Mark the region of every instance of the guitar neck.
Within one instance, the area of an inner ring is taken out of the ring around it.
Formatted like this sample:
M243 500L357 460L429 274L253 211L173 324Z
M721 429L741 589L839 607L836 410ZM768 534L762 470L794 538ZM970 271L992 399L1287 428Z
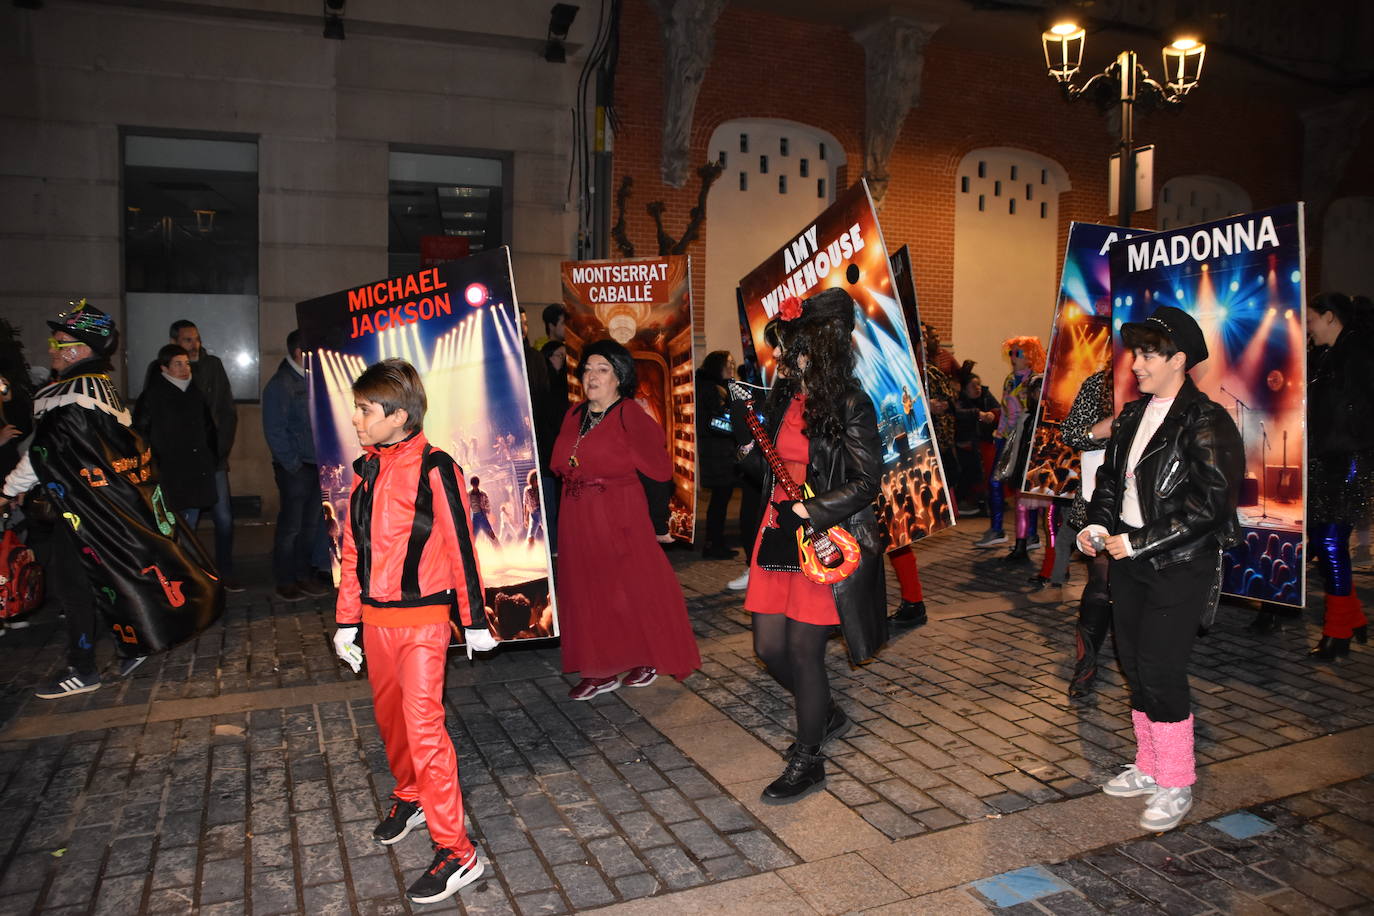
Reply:
M776 479L790 499L799 501L805 497L800 486L793 480L784 463L778 454L772 439L754 414L752 401L746 401L745 406L745 414L746 422L756 443L772 470Z

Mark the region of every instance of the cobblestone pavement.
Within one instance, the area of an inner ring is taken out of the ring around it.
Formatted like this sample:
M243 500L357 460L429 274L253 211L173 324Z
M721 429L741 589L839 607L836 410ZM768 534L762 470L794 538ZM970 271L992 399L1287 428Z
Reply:
M1374 780L1366 778L1243 810L1152 838L1104 848L1063 862L1030 867L976 882L968 890L992 912L1018 914L1185 914L1370 912L1374 895L1374 863L1369 859L1374 832Z
M1374 911L1374 783L1351 777L1295 795L1276 788L1259 804L1236 805L1238 837L1212 817L1151 841L1127 831L1109 846L1089 828L1001 875L996 856L977 878L907 883L882 864L908 841L939 840L1106 800L1095 788L1129 753L1130 726L1120 677L1108 666L1094 703L1073 707L1063 700L1072 636L1071 592L1026 594L1028 569L970 547L977 525L930 539L919 550L932 622L895 639L878 662L854 671L835 642L828 658L836 693L858 726L831 748L822 832L848 818L872 835L850 846L866 858L814 852L789 808L768 810L673 728L672 716L648 714L641 700L716 709L740 740L778 749L791 740L789 704L753 661L741 595L723 590L740 565L673 552L702 648L703 670L686 681L570 702L555 648L507 650L482 663L453 662L446 696L472 834L493 869L456 900L428 911L487 913L563 913L619 905L628 912L680 912L692 895L720 888L728 896L690 905L698 912L842 912L886 904L894 912L1264 912ZM36 701L30 692L62 662L61 625L45 616L0 640L0 913L411 913L402 891L431 857L425 832L385 849L369 838L391 786L366 687L331 656L329 602L278 603L262 588L232 598L225 619L203 635L91 694L57 701ZM1374 652L1358 649L1340 666L1313 666L1302 657L1316 629L1296 619L1268 637L1247 634L1245 611L1226 609L1198 646L1194 674L1199 762L1235 766L1331 733L1359 734L1374 721ZM822 866L852 878L806 882ZM778 905L749 904L755 891Z

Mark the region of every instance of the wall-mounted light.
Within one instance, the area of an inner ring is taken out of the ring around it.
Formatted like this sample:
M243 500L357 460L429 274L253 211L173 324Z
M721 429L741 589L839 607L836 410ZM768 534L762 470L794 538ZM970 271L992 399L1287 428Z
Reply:
M550 19L544 54L544 59L549 62L562 63L566 61L566 52L565 43L572 24L579 10L578 6L565 3L555 3L551 10Z
M323 0L323 14L324 18L323 37L327 39L340 40L345 40L344 18L345 0Z
M1162 49L1163 67L1166 87L1180 98L1199 83L1205 57L1206 45L1195 36L1190 34L1181 34Z

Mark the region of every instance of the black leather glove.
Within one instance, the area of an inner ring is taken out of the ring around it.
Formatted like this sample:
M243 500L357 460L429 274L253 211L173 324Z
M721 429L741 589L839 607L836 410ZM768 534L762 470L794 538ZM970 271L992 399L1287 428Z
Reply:
M803 520L793 509L799 502L794 500L771 503L777 512L779 529L790 534L803 525Z

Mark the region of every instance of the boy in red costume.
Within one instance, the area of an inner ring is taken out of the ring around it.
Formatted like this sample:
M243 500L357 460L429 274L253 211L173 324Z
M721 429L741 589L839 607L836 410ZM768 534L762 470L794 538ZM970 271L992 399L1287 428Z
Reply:
M422 431L427 396L416 370L404 360L388 359L369 367L354 383L353 425L365 454L353 463L357 476L350 500L349 525L345 533L334 642L338 656L358 671L363 653L357 642L360 622L368 626L367 647L375 715L396 785L388 812L374 831L374 838L386 846L400 841L417 825L427 823L436 853L432 865L407 891L412 903L432 903L446 899L481 875L484 867L466 833L455 751L447 732L442 701L447 652L452 631L450 608L457 603L470 652L491 650L497 646L487 627L482 587L461 473L449 455L430 446Z

